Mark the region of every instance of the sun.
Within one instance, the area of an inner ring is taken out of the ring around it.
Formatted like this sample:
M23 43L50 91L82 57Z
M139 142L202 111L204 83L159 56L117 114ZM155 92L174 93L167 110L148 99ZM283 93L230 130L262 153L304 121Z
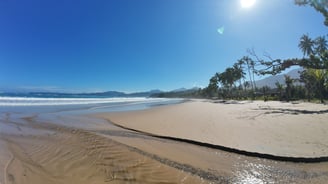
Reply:
M240 0L240 1L242 8L249 8L253 6L255 4L256 0Z

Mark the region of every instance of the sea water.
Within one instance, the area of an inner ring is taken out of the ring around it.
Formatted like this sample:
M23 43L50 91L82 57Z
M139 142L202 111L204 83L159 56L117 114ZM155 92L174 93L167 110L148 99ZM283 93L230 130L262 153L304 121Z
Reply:
M101 120L90 119L87 115L101 113L126 111L130 111L147 109L156 106L174 104L183 102L183 99L153 98L140 97L120 98L97 98L93 97L89 98L80 98L82 97L74 98L38 97L26 97L12 96L8 97L4 96L0 97L0 133L11 133L15 132L15 125L9 122L14 122L22 124L27 124L26 118L32 118L36 121L41 122L51 122L62 125L82 128L86 128Z
M83 113L111 112L122 111L139 110L146 109L155 106L172 104L179 103L183 101L183 99L154 98L140 97L118 98L57 98L51 97L47 98L43 97L12 97L0 96L0 112L8 111L29 112L34 112L39 113L59 111L67 111L71 112L73 111Z

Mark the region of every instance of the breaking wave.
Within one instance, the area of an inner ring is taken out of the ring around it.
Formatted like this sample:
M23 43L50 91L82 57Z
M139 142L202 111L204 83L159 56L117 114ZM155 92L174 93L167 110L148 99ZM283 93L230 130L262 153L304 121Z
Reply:
M0 97L0 106L44 106L65 105L78 105L99 104L103 104L124 103L138 103L161 102L168 101L168 99L150 98L141 97L125 98L47 98L27 97Z

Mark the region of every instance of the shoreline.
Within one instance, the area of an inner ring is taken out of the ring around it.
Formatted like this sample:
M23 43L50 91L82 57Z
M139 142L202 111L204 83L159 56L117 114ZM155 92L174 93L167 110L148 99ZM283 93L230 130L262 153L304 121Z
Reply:
M115 123L108 120L111 123L116 126L121 128L139 133L141 133L145 135L153 137L158 138L176 141L204 147L208 148L217 149L223 151L239 154L247 156L261 158L273 160L278 161L292 162L299 163L312 163L327 162L328 160L328 156L318 157L289 157L266 154L254 152L244 151L246 150L240 150L228 147L201 142L196 141L187 139L183 139L174 137L164 136L158 135L129 128Z
M196 103L217 104L198 100L171 105L156 106L149 109L125 112L117 112L98 114L93 111L87 112L83 109L79 113L65 110L52 113L44 113L26 112L22 113L8 111L0 113L0 184L24 183L45 184L76 183L127 183L251 183L255 181L266 183L325 183L328 178L328 162L312 163L300 163L276 161L234 153L190 143L174 139L152 136L146 133L141 133L121 128L103 119L100 115L109 115L130 113L135 114L140 114L144 117L158 113L174 119L179 118L175 115L180 113L183 117L196 115L207 109L202 106L196 106L199 110L191 114L186 112L194 110L190 104ZM188 135L194 131L188 131L197 124L185 119L190 124L179 127ZM249 106L249 101L242 104L229 102L228 106L245 108ZM175 113L172 114L163 113L163 109L169 109ZM157 128L161 128L158 121L150 121ZM183 106L185 110L176 111L178 106ZM216 119L213 115L202 120ZM301 109L295 106L294 110ZM201 124L206 125L205 120Z

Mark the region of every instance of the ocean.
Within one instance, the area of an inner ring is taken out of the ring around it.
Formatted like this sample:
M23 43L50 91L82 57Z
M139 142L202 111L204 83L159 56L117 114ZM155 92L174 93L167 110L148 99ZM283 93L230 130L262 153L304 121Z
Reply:
M140 97L135 97L117 98L119 97L107 98L92 97L90 98L72 97L68 98L54 97L26 97L16 96L18 97L10 96L11 97L4 96L0 96L0 111L3 112L7 111L28 112L44 112L73 111L77 111L81 113L85 113L112 112L122 111L139 110L146 109L155 106L165 105L179 103L183 101L183 99L154 98Z

